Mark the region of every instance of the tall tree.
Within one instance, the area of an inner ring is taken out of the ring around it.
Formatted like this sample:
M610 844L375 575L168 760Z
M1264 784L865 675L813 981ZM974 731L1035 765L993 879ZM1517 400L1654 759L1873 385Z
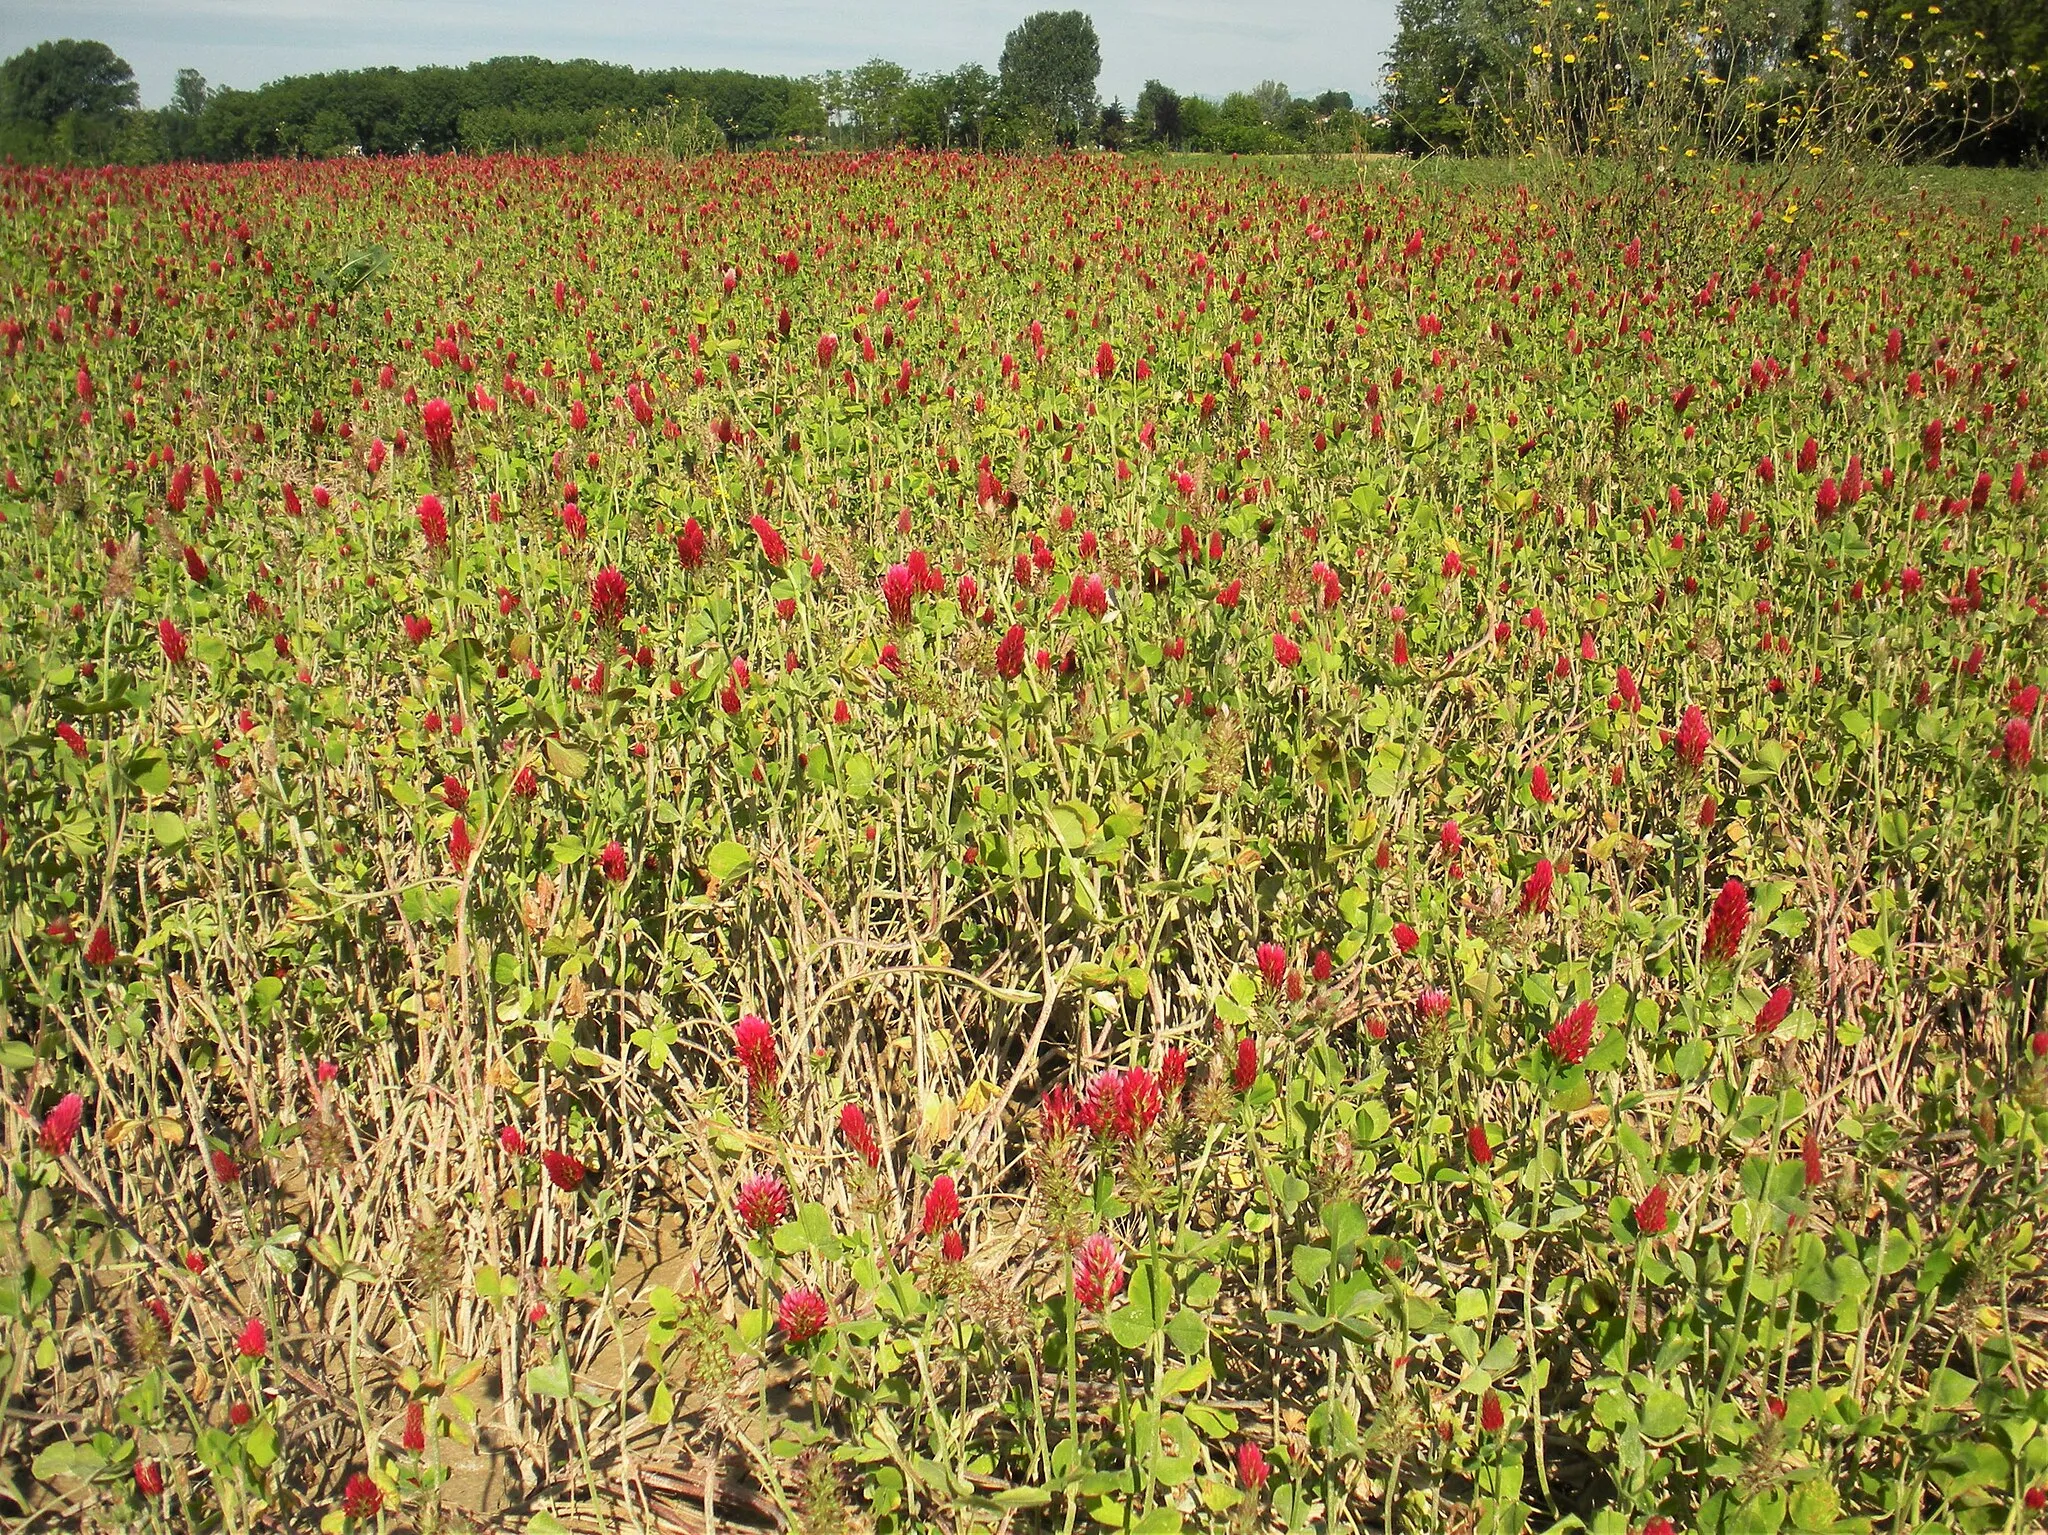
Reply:
M911 75L902 65L877 57L852 70L846 78L847 103L855 126L867 143L885 143L893 140L898 131L898 104L904 93L911 85Z
M1134 107L1134 127L1140 137L1171 146L1177 145L1182 138L1181 96L1155 79L1147 79Z
M1098 136L1103 147L1110 150L1122 149L1127 123L1126 114L1119 98L1114 100L1102 109L1098 126Z
M108 121L139 104L139 91L130 66L102 42L65 39L41 43L0 64L0 118L52 127L67 115Z
M1033 13L1007 36L999 65L1003 90L1022 108L1044 113L1061 139L1071 143L1095 116L1096 84L1101 69L1100 44L1091 19L1081 11Z
M203 110L208 96L207 82L199 70L187 67L177 71L170 110L190 118L197 118Z
M1292 93L1284 83L1269 79L1260 82L1249 94L1258 104L1265 122L1277 126L1282 122L1293 102Z

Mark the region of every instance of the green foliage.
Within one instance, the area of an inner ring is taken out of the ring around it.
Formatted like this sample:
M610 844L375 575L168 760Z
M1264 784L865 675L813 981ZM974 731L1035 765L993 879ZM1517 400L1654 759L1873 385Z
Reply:
M1154 79L1147 79L1133 109L1132 128L1140 141L1176 148L1182 143L1181 96Z
M1756 0L1400 0L1398 36L1388 58L1383 106L1395 144L1405 148L1611 157L1667 166L1676 157L1805 163L1807 157L2011 160L2043 152L2048 109L2048 26L2032 10L1993 17L1984 6L1871 12L1845 0L1776 9Z
M111 121L138 103L139 95L130 67L102 42L67 40L41 42L0 64L0 119L55 130L63 120Z
M1071 143L1096 120L1096 84L1101 68L1100 46L1091 18L1079 11L1033 13L1007 35L999 64L1002 91L1023 113L1039 115L1064 142Z
M532 58L501 58L463 68L369 69L284 79L252 91L221 90L209 97L195 133L201 153L213 158L247 158L281 153L322 155L358 147L367 154L450 151L459 148L546 151L586 147L599 136L607 119L639 113L652 133L664 117L695 147L702 134L684 129L694 108L726 144L743 146L772 142L823 127L814 88L806 82L726 70L645 70L581 61L560 64Z

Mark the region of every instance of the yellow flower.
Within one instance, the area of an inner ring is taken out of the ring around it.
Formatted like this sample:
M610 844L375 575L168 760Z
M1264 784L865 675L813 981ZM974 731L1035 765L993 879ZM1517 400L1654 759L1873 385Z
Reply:
M1572 64L1576 62L1576 54L1567 53L1562 56L1562 61L1567 64Z
M1897 61L1900 68L1910 71L1914 68L1914 60L1909 56L1901 56Z

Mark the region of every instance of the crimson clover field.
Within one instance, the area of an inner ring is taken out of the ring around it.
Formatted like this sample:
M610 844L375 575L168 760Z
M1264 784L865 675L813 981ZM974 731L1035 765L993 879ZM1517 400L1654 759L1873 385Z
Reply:
M2048 1297L2040 1274L2048 1107L2048 770L2036 748L2048 618L2048 211L2039 179L1720 172L1651 182L1540 168L763 155L699 160L357 160L0 175L0 902L1 1507L20 1529L1891 1531L2039 1529L2048 1481Z

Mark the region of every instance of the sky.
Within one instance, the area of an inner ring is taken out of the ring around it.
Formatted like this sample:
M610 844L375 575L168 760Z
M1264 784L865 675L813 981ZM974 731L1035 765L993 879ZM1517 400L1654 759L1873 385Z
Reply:
M1362 106L1375 97L1383 52L1395 33L1395 0L910 0L887 4L838 0L6 0L0 4L0 59L48 38L90 38L105 42L132 65L147 107L167 103L177 69L195 67L213 84L249 88L281 76L372 65L458 64L506 55L593 59L642 67L732 68L804 76L882 56L921 73L977 61L994 70L1007 31L1037 6L1084 9L1093 17L1103 50L1100 96L1131 105L1146 78L1183 92L1216 97L1274 78L1304 97L1342 88Z

